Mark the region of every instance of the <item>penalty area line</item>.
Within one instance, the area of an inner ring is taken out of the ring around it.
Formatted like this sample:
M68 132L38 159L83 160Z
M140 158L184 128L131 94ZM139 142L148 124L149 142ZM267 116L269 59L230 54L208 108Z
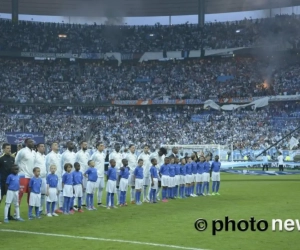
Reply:
M18 230L2 229L0 229L1 232L8 232L24 234L39 235L43 236L56 237L68 238L77 239L90 240L99 241L114 242L121 243L125 243L139 245L151 246L167 248L179 249L188 250L209 250L207 249L196 248L179 246L174 245L162 244L146 242L133 241L127 240L114 239L102 238L92 237L78 236L59 234L47 233L35 232Z

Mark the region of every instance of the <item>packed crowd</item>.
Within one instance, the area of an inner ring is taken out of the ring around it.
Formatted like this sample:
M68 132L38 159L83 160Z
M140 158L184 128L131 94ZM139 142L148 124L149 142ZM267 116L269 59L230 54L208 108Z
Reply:
M69 62L61 60L51 61L44 61L0 59L0 86L1 90L0 97L1 101L8 101L33 103L37 102L52 103L60 102L71 103L86 103L116 100L163 99L199 99L203 101L213 98L247 97L275 95L294 95L299 93L299 63L283 59L280 64L275 64L273 59L263 61L255 58L224 58L222 59L210 59L202 60L198 59L170 62L159 62L155 61L142 63L132 62L123 64L119 67L115 64L100 62ZM223 82L222 77L233 76Z
M230 146L233 141L235 149L264 149L299 126L300 118L300 106L298 102L272 103L267 107L254 111L249 108L230 112L223 112L212 110L204 110L200 106L154 107L92 107L88 108L76 107L71 108L43 107L35 107L9 108L2 106L2 114L0 120L0 126L5 129L1 130L0 141L5 142L4 131L43 132L48 145L54 141L59 141L62 148L69 139L77 143L82 139L86 139L93 145L102 140L108 148L118 142L126 148L132 142L140 149L146 142L153 149L162 144L218 144ZM279 145L283 148L288 149L290 136ZM299 132L292 136L300 139ZM196 121L192 120L195 117L201 118Z
M188 24L165 26L160 25L150 26L130 26L126 25L120 26L90 25L55 23L44 23L20 21L17 25L8 20L0 20L0 51L52 52L63 53L80 53L127 52L131 53L136 52L140 53L167 50L167 51L194 50L198 50L202 47L216 49L222 48L245 47L260 45L266 45L271 41L273 46L298 46L300 21L298 16L281 15L274 18L259 19L255 20L250 19L241 21L218 23L207 23L202 29L197 25ZM63 34L63 38L58 36Z

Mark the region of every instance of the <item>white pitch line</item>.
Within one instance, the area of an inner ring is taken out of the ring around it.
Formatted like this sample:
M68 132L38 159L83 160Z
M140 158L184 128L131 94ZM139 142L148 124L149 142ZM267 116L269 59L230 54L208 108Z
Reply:
M192 250L209 250L207 249L196 248L171 245L154 243L144 242L135 241L123 240L116 239L98 238L94 237L76 236L60 234L45 233L26 231L16 230L4 229L0 229L0 231L5 232L9 232L27 234L38 235L47 236L58 237L67 238L80 239L89 240L102 241L111 242L126 243L140 245L154 246L158 247L171 248L177 249Z

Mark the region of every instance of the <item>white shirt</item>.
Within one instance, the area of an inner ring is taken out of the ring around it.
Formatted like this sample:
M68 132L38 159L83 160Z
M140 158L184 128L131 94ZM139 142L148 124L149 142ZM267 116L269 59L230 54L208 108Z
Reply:
M45 155L40 153L41 152L36 152L34 164L34 167L39 167L40 169L40 177L42 178L46 178L47 173L46 164L46 159Z
M80 170L83 174L84 173L87 171L88 167L88 163L90 156L87 150L86 151L80 150L76 153L75 157L75 161L73 162L78 162L80 165Z
M128 166L130 169L130 174L131 172L132 174L137 166L137 156L134 154L130 152L126 155L126 159L128 160Z
M76 160L76 155L73 151L69 151L68 149L62 154L61 159L61 163L63 171L64 173L64 166L67 162L68 163L72 164L73 168L72 166L72 171L74 171L74 164Z
M160 168L164 163L165 155L160 156L159 157L158 152L156 152L150 155L150 160L154 158L158 161L157 162L156 168L159 169L160 169Z
M32 178L33 176L33 172L35 157L36 152L32 150L27 147L25 147L18 152L16 157L15 159L15 163L19 166L20 170L20 175L24 174L25 176L25 178Z
M50 172L50 167L51 165L55 165L57 169L55 173L58 177L60 180L62 177L63 169L61 163L62 165L61 156L60 154L53 151L51 151L46 157L46 162L47 172Z
M143 160L143 171L144 177L149 177L150 175L150 166L151 168L150 154L146 154L143 152L138 156L138 160L141 159Z
M283 159L283 155L280 155L277 157L278 161L279 166L280 165L284 165Z
M97 150L98 151L94 152L90 159L94 161L95 163L95 168L97 169L98 177L104 177L104 173L105 161L106 156L104 152L100 152Z
M115 167L118 172L122 166L122 161L123 157L122 153L114 151L113 152L109 154L109 162L112 159L116 161L116 167Z

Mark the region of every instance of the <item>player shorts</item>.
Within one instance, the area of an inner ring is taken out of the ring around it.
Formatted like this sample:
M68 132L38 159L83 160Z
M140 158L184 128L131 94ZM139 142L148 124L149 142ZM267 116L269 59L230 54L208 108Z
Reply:
M49 187L49 195L47 197L47 202L57 202L57 188L53 188Z
M128 184L131 188L131 186L135 186L134 178L134 174L132 173L130 173L128 180Z
M41 190L41 194L46 194L47 189L46 178L41 178L42 180Z
M175 178L175 186L176 186L180 185L180 181L181 177L180 175L176 175Z
M97 187L97 182L87 181L86 189L86 193L88 194L92 194L96 191Z
M169 188L174 187L175 187L175 175L174 177L170 177L169 175L169 183L168 187L171 187Z
M29 201L29 206L36 207L40 207L41 203L41 196L40 192L39 194L31 192L30 194Z
M220 172L212 172L212 181L220 181Z
M78 184L73 186L74 190L74 197L76 198L80 197L79 198L83 197L83 189L81 184Z
M144 177L143 180L143 184L144 186L148 186L150 183L150 177L148 176L149 177Z
M12 204L17 205L20 203L18 202L19 196L19 191L17 191L7 190L6 197L6 203L8 204Z
M169 185L169 176L165 175L162 175L161 178L161 183L162 187L168 187Z
M105 186L104 177L98 177L96 184L96 188L99 189L104 189Z
M158 178L153 178L153 187L151 182L150 184L151 188L151 189L158 190Z
M88 180L87 177L83 176L82 184L84 188L87 188L87 184ZM84 174L84 173L83 172L83 174Z
M135 182L135 189L142 189L143 187L143 179L137 179L136 177Z
M189 174L191 175L187 175L188 179L188 183L192 183L193 181L193 174Z
M186 176L182 175L180 175L180 185L185 185L186 183Z
M196 180L197 174L192 174L192 182L196 182Z
M196 177L196 182L202 182L203 180L203 174L197 174Z
M71 185L64 185L63 192L63 196L66 197L73 197L73 186Z
M210 182L210 174L208 173L203 173L203 177L201 178L203 178L203 182Z
M28 193L29 184L30 180L30 178L21 177L20 175L20 192L24 193Z
M106 188L106 192L109 193L116 193L117 189L116 188L116 181L110 180L108 180L107 183Z
M128 179L122 178L120 179L119 190L122 191L127 191L128 187Z

